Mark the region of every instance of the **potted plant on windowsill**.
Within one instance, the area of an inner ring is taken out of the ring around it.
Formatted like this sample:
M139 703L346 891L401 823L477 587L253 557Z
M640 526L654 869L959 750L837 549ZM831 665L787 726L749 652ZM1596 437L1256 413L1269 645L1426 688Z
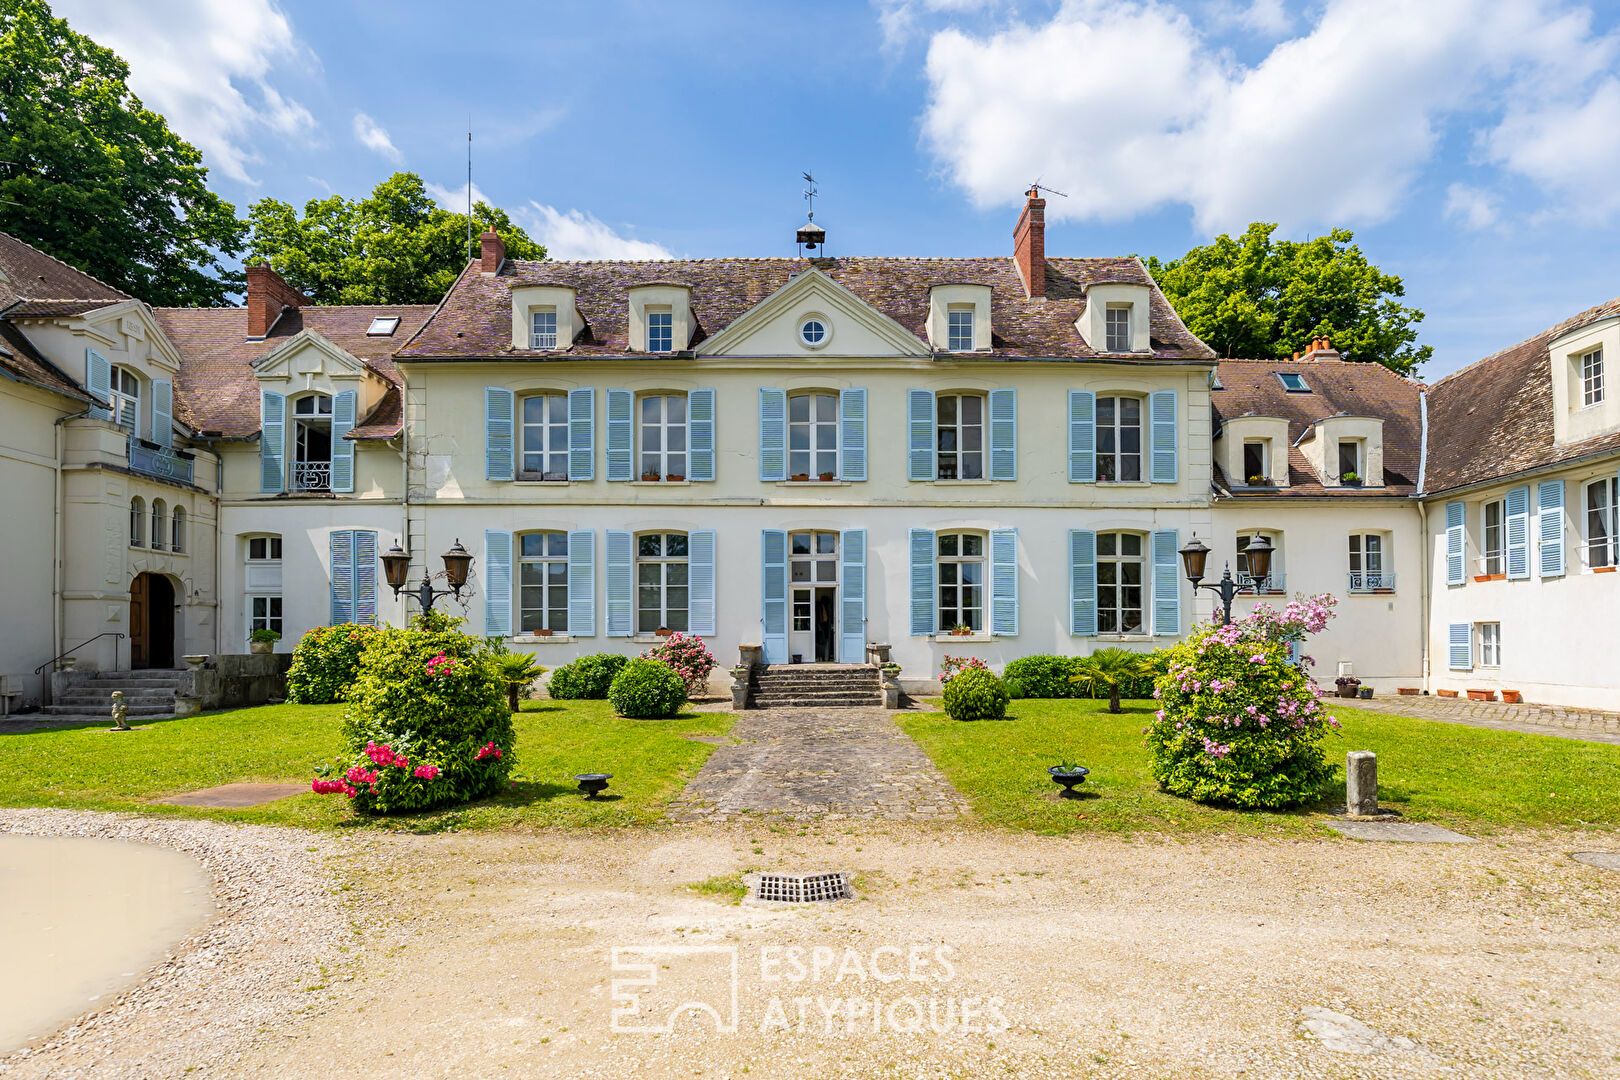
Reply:
M538 628L531 631L531 633L535 636L544 638L553 636L554 632L552 629L546 628Z
M684 482L686 478L685 474L668 474L663 478L667 482Z
M640 476L641 482L659 482L662 476L656 472L643 472Z
M1357 692L1361 684L1360 680L1352 676L1343 676L1336 678L1335 683L1339 697L1352 699L1357 697Z
M655 635L662 638L666 638L671 637L675 632L670 628L661 626L655 630Z
M1247 485L1251 487L1268 487L1272 486L1270 479L1266 476L1257 474L1247 477Z
M973 632L972 628L965 624L959 624L950 628L948 632L950 636L971 636Z
M1609 565L1605 566L1597 566L1592 568L1594 573L1612 573L1616 571L1617 567L1614 565Z
M1341 473L1340 481L1342 485L1348 487L1358 487L1362 486L1362 480L1358 473L1352 472Z
M273 653L276 642L280 640L282 634L266 628L260 628L252 631L249 637L250 653L257 654L268 654Z
M835 479L835 473L831 472L823 472L819 474L818 478L820 482L833 482Z
M808 473L798 473L796 474L792 474L789 478L791 482L808 482L810 478Z

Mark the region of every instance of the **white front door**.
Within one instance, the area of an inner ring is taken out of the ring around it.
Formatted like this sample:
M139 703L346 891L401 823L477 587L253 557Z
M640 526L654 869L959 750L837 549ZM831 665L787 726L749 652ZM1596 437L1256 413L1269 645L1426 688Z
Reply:
M839 533L830 531L804 531L789 533L789 591L790 611L789 660L798 663L833 662L837 660L838 638L837 628L839 559L838 552Z

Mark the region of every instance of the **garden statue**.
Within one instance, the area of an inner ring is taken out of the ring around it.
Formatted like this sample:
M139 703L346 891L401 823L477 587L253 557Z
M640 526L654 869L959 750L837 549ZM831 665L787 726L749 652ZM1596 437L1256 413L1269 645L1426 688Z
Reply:
M111 715L114 722L112 730L126 731L131 729L128 723L128 707L124 701L124 695L122 690L114 690L111 694Z

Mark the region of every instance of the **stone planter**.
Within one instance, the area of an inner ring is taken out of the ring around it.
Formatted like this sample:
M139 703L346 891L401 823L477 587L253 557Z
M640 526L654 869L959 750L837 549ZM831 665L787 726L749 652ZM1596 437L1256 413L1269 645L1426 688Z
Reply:
M881 666L889 662L892 648L889 643L868 643L866 650L867 662Z
M1501 695L1504 703L1515 704L1521 703L1522 699L1521 692L1516 690L1502 690Z
M1399 696L1418 696L1421 689L1413 687L1404 687L1396 689Z
M249 643L249 648L250 654L264 655L273 653L275 648L275 642L263 642L255 641Z
M1452 690L1441 689L1436 691L1437 695L1443 698L1451 698L1453 699L1458 697L1458 691Z
M1467 696L1468 700L1486 702L1495 701L1496 695L1494 691L1486 689L1467 689Z

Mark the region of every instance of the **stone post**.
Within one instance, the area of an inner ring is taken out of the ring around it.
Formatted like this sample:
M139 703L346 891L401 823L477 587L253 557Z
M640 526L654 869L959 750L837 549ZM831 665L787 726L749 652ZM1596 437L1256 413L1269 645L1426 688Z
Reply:
M1369 751L1354 751L1347 755L1346 775L1347 787L1347 813L1354 816L1375 816L1378 812L1376 755Z

